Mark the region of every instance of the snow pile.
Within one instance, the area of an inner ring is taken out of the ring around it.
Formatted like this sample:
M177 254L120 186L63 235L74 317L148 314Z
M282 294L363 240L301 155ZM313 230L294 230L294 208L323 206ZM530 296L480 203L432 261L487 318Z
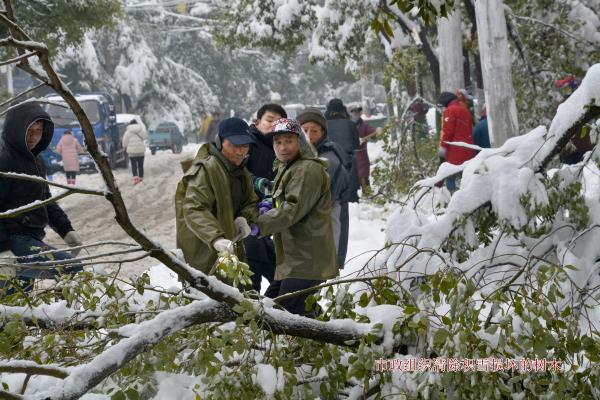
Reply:
M261 387L263 391L267 396L272 397L276 391L283 391L285 380L283 374L283 369L281 366L276 370L272 365L259 363L256 366L256 374L252 376L253 382Z

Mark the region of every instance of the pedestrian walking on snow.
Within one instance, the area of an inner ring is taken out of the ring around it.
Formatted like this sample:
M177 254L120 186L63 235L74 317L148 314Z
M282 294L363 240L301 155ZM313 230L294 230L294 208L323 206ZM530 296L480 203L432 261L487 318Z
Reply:
M122 140L123 148L125 148L131 163L132 172L134 179L134 184L136 185L142 182L144 177L144 159L146 148L147 133L142 125L135 119L132 119L126 129L125 133Z
M85 151L74 136L71 131L68 130L64 132L62 137L56 147L56 152L61 155L63 163L63 168L65 172L68 185L76 185L76 176L80 169L79 159L79 155L85 153Z

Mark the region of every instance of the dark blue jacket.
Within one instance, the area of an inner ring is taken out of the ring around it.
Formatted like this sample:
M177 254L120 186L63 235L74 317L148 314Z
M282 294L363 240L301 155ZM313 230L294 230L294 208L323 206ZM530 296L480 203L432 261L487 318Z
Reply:
M348 191L350 187L350 177L349 172L351 168L352 161L345 151L337 144L325 137L317 146L316 149L319 157L324 158L328 160L328 165L327 172L330 178L331 186L332 200L334 203L339 202L344 202L348 195Z
M491 148L488 129L488 122L486 117L482 117L476 125L473 131L473 140L474 144L482 148Z
M346 202L358 202L358 196L357 192L360 187L358 175L356 159L354 153L360 146L359 133L355 123L349 119L341 118L335 119L327 119L327 136L329 140L339 145L346 153L352 161L352 166L350 171L349 186L346 198Z

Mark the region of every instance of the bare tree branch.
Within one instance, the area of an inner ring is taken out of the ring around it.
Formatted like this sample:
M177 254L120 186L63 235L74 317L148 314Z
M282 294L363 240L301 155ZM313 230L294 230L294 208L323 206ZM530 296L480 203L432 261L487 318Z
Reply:
M50 376L63 379L67 377L69 374L67 370L59 366L47 365L41 365L31 361L21 360L14 360L7 362L0 362L0 372L17 373L23 373L33 375L41 375Z
M11 64L22 61L23 60L36 55L38 53L33 52L29 52L18 56L14 58L0 62L0 66L8 65Z

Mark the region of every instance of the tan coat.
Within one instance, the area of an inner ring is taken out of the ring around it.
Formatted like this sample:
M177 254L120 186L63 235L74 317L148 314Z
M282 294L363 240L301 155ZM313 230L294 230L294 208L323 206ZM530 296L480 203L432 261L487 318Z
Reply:
M79 154L84 154L85 151L74 136L71 134L63 134L63 135L56 147L56 151L61 155L63 163L63 168L65 172L79 172L80 168L79 161Z

